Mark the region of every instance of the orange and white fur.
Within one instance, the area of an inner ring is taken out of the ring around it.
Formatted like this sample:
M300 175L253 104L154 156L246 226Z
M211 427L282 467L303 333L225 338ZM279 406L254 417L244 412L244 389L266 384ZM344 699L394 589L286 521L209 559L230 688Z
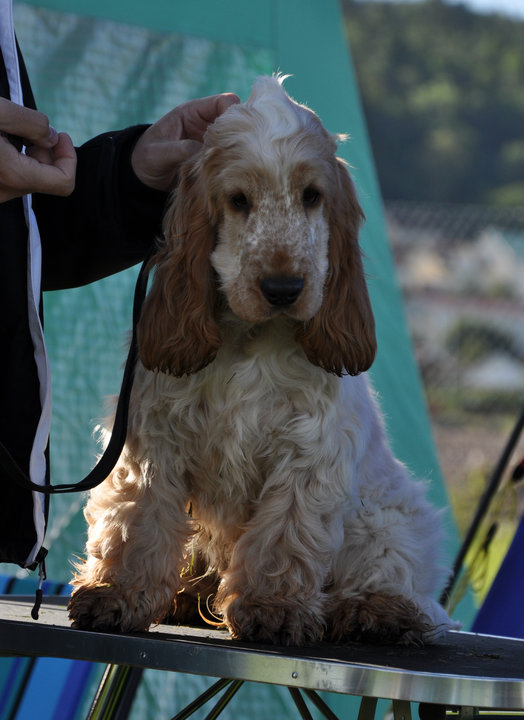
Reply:
M365 374L375 355L374 324L357 240L362 215L346 165L336 157L336 141L312 111L288 98L280 78L259 78L247 103L230 107L207 131L202 152L185 165L165 217L163 242L154 260L155 275L139 324L140 356L131 400L127 443L115 470L90 496L85 512L89 527L86 561L78 567L69 608L75 627L127 631L143 630L172 613L181 623L191 618L192 599L212 595L212 606L236 638L301 646L324 639L417 642L430 641L455 624L431 597L443 578L438 566L440 531L437 514L425 499L425 490L391 454L374 397Z

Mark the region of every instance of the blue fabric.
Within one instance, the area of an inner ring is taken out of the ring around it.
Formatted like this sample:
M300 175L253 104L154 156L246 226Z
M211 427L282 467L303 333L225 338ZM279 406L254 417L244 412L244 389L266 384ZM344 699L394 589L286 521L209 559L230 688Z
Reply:
M71 719L75 717L95 667L92 663L58 658L5 658L0 658L0 720L13 717L17 720L32 720L37 717L41 720L58 720ZM7 576L0 575L0 593L21 594L33 594L38 583L32 578L14 580ZM67 585L60 585L46 580L43 584L44 595L51 594L70 595L71 587Z
M472 632L519 638L524 638L524 516L518 528L511 545L481 608L477 615L472 627Z

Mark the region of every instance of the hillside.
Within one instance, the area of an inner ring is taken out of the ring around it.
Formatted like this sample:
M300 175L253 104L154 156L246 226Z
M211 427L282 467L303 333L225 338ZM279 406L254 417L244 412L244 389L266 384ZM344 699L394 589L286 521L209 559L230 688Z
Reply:
M478 15L459 5L448 5L440 0L426 0L422 2L364 2L357 0L342 0L345 21L383 195L386 200L403 200L524 205L524 23L496 15Z

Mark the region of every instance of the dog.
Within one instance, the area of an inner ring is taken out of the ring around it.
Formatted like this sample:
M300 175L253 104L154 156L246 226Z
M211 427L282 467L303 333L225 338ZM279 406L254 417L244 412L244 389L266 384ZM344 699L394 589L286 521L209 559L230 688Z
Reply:
M438 556L442 536L438 514L426 500L425 489L394 456L387 443L381 415L365 372L373 362L376 349L374 323L357 236L363 216L346 164L336 157L338 136L328 133L315 113L291 99L284 90L282 76L258 78L247 103L231 107L208 128L201 153L185 164L165 215L163 240L152 262L156 270L138 325L139 354L129 412L128 438L120 459L110 476L91 493L84 513L88 523L87 558L77 568L68 611L75 627L128 632L145 630L169 615L181 623L195 618L196 596L204 599L236 639L296 646L326 641L429 643L456 625L432 597L442 579Z

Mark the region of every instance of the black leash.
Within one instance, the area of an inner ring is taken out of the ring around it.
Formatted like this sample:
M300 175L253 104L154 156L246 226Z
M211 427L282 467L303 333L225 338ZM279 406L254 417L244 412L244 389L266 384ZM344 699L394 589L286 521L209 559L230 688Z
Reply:
M0 470L17 484L30 490L49 495L83 491L91 489L100 484L110 474L119 458L126 439L129 402L138 355L137 326L147 289L149 270L149 262L154 250L151 250L143 262L136 282L133 305L133 318L132 337L126 362L110 440L103 454L95 466L86 477L75 483L67 483L56 485L41 485L34 483L19 466L5 446L0 441Z

